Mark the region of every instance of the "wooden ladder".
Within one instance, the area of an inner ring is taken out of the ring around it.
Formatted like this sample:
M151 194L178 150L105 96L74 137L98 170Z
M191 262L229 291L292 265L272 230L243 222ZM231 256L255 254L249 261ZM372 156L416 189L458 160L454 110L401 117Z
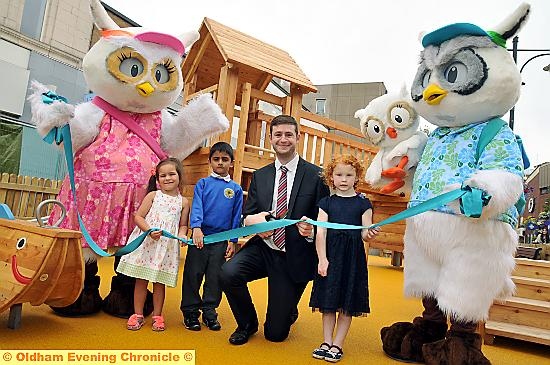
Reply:
M484 334L484 344L493 344L495 336L502 336L546 345L550 345L550 262L546 261L521 258L516 258L516 267L512 278L517 288L514 296L502 303L495 302L489 311L489 318L485 325Z

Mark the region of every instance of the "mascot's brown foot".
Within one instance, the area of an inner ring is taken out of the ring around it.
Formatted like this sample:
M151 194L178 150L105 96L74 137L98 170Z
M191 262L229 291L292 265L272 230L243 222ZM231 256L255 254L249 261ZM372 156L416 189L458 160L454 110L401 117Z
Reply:
M51 307L55 313L62 316L73 317L83 316L93 314L99 312L101 309L102 303L102 299L99 293L100 276L96 276L98 271L97 262L85 263L85 277L82 291L76 301L71 305L64 307Z
M447 338L433 343L428 343L423 346L422 350L426 364L431 365L491 365L490 361L485 357L481 351L482 340L480 335L476 333L461 332L450 330L447 335Z
M404 322L398 322L389 327L382 328L381 335L384 352L393 359L406 362L424 362L422 351L422 346L427 343L433 342L444 338L447 331L447 322L441 322L429 321L417 316L412 323Z
M134 293L135 279L122 274L118 274L112 277L111 285L111 289L107 297L103 300L103 304L102 308L104 312L113 316L123 318L129 318L134 312ZM143 312L146 317L151 314L153 310L153 306L152 293L148 290Z

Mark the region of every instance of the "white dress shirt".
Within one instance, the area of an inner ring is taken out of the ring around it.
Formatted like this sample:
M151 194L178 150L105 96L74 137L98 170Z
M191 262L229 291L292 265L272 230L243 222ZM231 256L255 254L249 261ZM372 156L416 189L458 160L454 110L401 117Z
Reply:
M287 206L288 208L289 201L293 186L294 179L296 175L296 172L299 159L299 155L297 153L294 158L285 165L284 165L287 169ZM278 191L279 182L281 174L281 167L282 165L277 158L275 161L275 168L276 172L275 176L274 189L273 193L271 211L274 212L276 211L276 205L277 201ZM274 244L272 236L264 239L265 243L272 249L285 252L285 246L281 249Z

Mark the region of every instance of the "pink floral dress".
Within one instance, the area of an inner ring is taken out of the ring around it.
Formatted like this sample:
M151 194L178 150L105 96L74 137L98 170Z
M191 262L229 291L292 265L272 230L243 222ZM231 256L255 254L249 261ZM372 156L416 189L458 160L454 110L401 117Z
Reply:
M162 236L157 242L148 236L147 236L142 244L135 250L129 254L122 256L116 271L129 276L167 285L171 287L175 287L177 283L178 270L179 266L180 246L179 241ZM183 199L181 195L173 196L162 193L159 189L156 193L151 207L145 218L150 227L163 229L174 235L178 234ZM139 236L143 232L136 226L128 240L130 242Z
M135 226L133 216L146 194L147 184L153 170L160 160L144 141L132 132L123 124L108 114L105 114L100 125L100 132L92 143L76 152L74 158L75 179L78 209L85 225L93 240L103 249L125 245L129 234ZM67 215L60 227L80 231L68 175L62 185L58 198L67 208ZM148 114L129 114L135 121L159 143L162 119L160 112ZM54 206L50 219L50 225L60 217L60 210ZM82 247L88 247L84 239L82 239Z

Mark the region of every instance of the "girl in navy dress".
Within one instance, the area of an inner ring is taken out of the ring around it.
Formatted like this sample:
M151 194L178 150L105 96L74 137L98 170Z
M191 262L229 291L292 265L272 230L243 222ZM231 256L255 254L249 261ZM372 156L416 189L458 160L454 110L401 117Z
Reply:
M376 236L380 229L347 230L319 228L316 237L316 248L319 261L318 274L315 278L309 305L314 310L322 312L324 341L312 354L314 358L335 362L339 361L343 355L342 347L350 326L352 317L365 315L370 312L368 301L368 285L366 255L363 240L369 240ZM319 201L319 211L317 220L369 227L372 223L372 206L369 200L355 192L355 188L364 169L354 156L345 155L337 157L324 168L324 179L333 190L334 194Z

